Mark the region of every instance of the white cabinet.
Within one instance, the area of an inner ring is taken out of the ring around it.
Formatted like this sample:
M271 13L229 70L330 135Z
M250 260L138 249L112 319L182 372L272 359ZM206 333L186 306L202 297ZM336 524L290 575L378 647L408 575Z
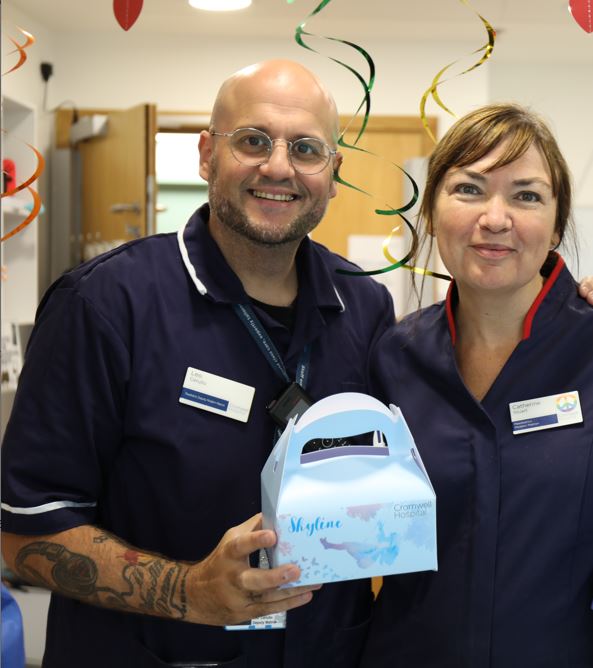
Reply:
M2 399L1 413L2 419L2 433L9 414L20 365L20 352L15 349L22 326L33 322L38 300L38 253L37 220L33 220L29 225L12 237L3 242L0 249L2 270L1 295L2 349L2 373L1 377ZM11 159L15 164L17 185L30 177L37 169L37 158L31 147L35 145L35 109L5 96L2 100L2 159ZM28 190L24 189L12 196L1 198L1 232L3 237L25 220L33 205L33 199Z
M2 243L2 264L5 268L5 280L3 280L2 318L19 323L31 322L38 302L37 220L35 220L19 233ZM37 159L30 145L35 145L35 115L33 109L8 98L3 98L2 125L5 131L3 141L2 157L12 159L16 166L16 183L21 183L33 173L37 166ZM33 204L31 194L26 189L13 196L2 198L2 237L26 218Z

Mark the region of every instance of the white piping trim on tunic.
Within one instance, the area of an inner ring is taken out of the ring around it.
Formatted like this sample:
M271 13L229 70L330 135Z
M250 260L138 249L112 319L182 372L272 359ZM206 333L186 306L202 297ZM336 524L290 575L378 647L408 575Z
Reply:
M68 501L57 501L33 507L13 507L5 503L1 503L1 508L14 514L25 515L31 515L40 514L65 508L70 508L95 507L97 502L81 502L83 503Z
M346 308L344 303L335 285L332 285L333 288L337 297L340 302L341 306L341 312L345 312Z
M197 276L195 269L189 258L188 252L183 237L183 235L186 225L185 225L178 230L177 235L178 244L184 265L194 284L201 295L207 294L207 289Z

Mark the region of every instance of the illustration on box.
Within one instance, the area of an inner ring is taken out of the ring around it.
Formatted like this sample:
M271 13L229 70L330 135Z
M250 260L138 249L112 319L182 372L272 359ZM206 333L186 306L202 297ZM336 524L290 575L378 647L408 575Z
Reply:
M409 429L399 408L393 405L388 408L369 395L357 393L339 393L316 402L301 415L291 419L266 462L261 474L263 527L277 532L277 543L267 551L271 567L294 562L301 568L301 579L295 584L311 584L425 570L437 570L436 537L436 497Z

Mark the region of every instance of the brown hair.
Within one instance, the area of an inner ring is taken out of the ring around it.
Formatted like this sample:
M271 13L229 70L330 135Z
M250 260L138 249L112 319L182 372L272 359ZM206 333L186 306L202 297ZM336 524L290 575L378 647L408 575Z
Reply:
M567 230L574 244L574 227L571 219L572 195L571 176L566 162L550 129L540 117L526 108L516 104L502 103L483 106L469 113L455 123L438 143L429 160L426 184L420 208L419 219L423 228L420 234L420 247L424 246L432 228L433 215L438 189L449 168L466 166L480 160L504 141L509 141L506 149L488 171L507 165L523 155L533 144L539 149L550 170L553 194L557 201L555 231L561 243Z

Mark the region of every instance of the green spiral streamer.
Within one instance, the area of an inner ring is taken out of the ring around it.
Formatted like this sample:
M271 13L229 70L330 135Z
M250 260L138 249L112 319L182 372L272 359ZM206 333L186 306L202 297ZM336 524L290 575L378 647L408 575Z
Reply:
M364 57L369 69L368 81L355 69L349 65L331 56L326 56L332 61L348 70L357 80L363 88L363 97L349 124L344 128L338 140L338 145L347 149L360 151L378 158L376 154L362 148L357 145L367 127L371 108L371 91L375 82L375 65L371 56L364 48L350 41L328 36L321 36L327 40L343 44L352 48ZM412 186L413 194L409 202L400 208L377 209L373 210L377 215L400 216L413 236L412 249L417 246L417 233L413 226L402 214L412 208L417 203L419 190L417 184L411 175L398 165L391 163L403 173L409 180ZM304 41L304 36L313 37L317 36L304 29L308 20L318 14L329 4L332 0L322 0L296 29L295 34L295 41L302 47L312 52L319 54L319 52ZM413 256L413 249L402 259L384 268L367 271L357 271L337 270L338 273L354 276L369 276L388 272L403 266ZM359 132L351 145L343 138L350 124L358 115L364 108L364 117ZM335 179L338 183L368 196L373 197L370 193L336 175ZM387 244L397 228L393 228L386 242ZM290 4L295 0L286 0Z

